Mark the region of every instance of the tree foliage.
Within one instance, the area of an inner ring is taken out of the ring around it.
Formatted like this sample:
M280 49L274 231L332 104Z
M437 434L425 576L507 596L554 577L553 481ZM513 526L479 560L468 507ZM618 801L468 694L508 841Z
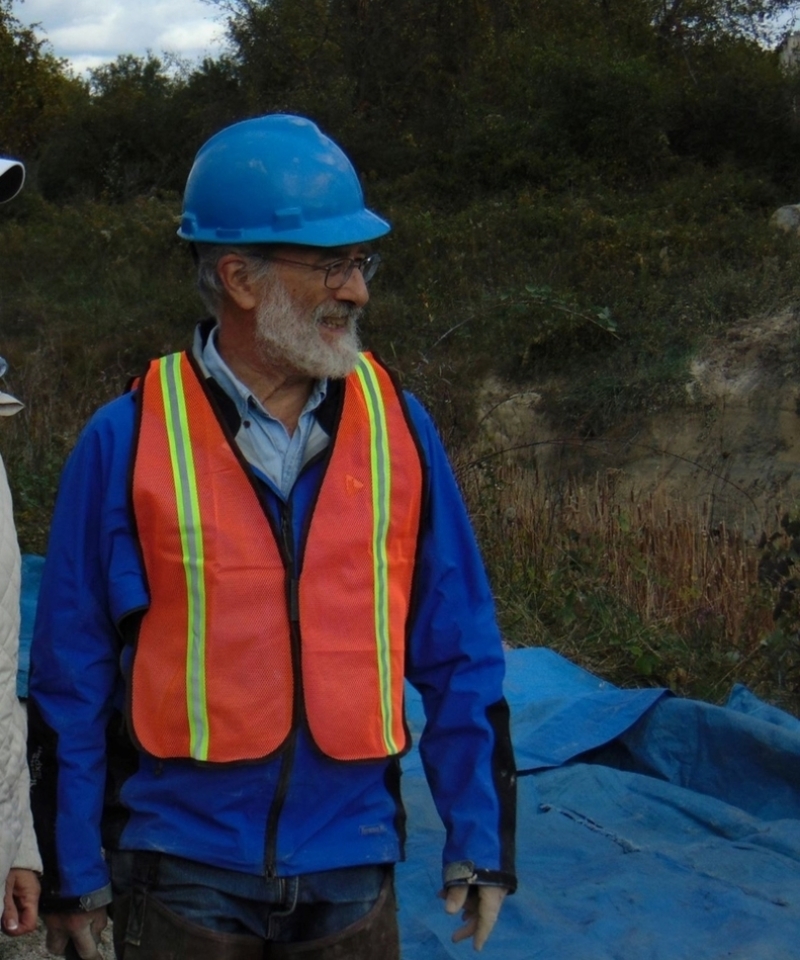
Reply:
M553 187L598 176L615 181L650 182L684 162L733 163L793 190L798 143L797 80L780 72L776 55L762 43L791 0L209 0L225 18L232 53L194 66L157 57L125 55L91 72L87 81L72 79L33 34L10 17L10 0L0 0L0 52L6 95L0 107L0 131L6 147L40 159L40 184L49 198L102 197L116 201L159 190L179 191L196 149L212 132L233 121L273 110L309 115L341 142L368 177L392 184L395 196L424 196L446 206L457 206L481 193L539 184Z
M65 65L48 51L46 42L37 38L33 30L23 26L11 13L11 0L0 0L0 77L2 81L2 95L0 99L0 146L4 151L22 156L35 152L48 132L67 108L70 98L71 82L65 74Z
M51 136L43 152L40 173L41 186L49 198L101 197L114 201L124 201L141 194L181 190L191 160L200 143L218 129L236 118L239 89L237 71L229 59L207 60L192 70L180 64L171 66L149 53L145 58L127 54L90 72L82 94L61 126Z
M781 14L790 13L796 8L795 0L651 0L652 20L659 37L682 46L692 43L715 41L723 37L748 39L765 43L775 42L778 33L782 28L777 25Z
M745 163L788 172L795 144L786 78L780 75L775 57L760 43L774 27L774 18L793 4L785 0L426 0L222 0L249 111L294 110L312 116L346 143L361 167L384 177L407 178L412 189L426 189L452 201L482 185L492 189L532 178L549 180L558 168L569 178L588 166L605 175L648 177L669 167L670 161L687 155L705 160L740 156Z

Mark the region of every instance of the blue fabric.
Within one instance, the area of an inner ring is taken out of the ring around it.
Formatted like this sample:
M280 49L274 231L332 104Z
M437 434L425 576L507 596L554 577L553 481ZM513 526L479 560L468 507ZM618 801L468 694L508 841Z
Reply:
M518 893L506 900L499 922L482 955L510 960L722 960L796 960L800 913L800 722L736 685L725 708L669 696L662 690L619 690L544 648L508 652L505 690L512 709L514 743L519 761ZM397 881L404 960L444 960L466 956L467 947L449 942L457 921L445 915L439 898L442 831L416 748L404 761L403 793L408 813L407 862L397 865ZM409 722L416 740L425 722L420 696L408 687ZM29 601L37 564L23 563L23 591Z
M656 702L669 694L661 689L622 690L596 677L550 650L542 648L536 651L535 671L509 671L505 684L505 692L512 711L512 731L518 772L522 773L563 764L579 754L607 743L625 731ZM519 654L511 652L511 658L519 659Z
M734 689L730 708L667 696L659 690L617 690L548 650L533 649L508 653L506 688L512 711L515 749L526 772L519 779L518 857L519 891L506 900L498 923L482 955L507 960L703 960L796 960L800 951L800 723L741 688ZM464 956L464 946L449 942L456 924L437 903L438 877L434 855L441 829L424 785L417 759L412 755L405 764L404 791L409 812L408 861L396 868L404 960L444 960ZM419 704L410 703L415 730L421 721Z
M24 554L22 558L21 575L22 579L21 600L21 618L19 660L17 683L17 695L23 699L28 696L30 651L38 593L45 558L36 555Z
M306 451L309 439L314 433L327 445L328 439L314 416L314 412L327 394L327 381L317 382L302 411L295 430L290 437L282 422L273 416L242 382L233 373L221 357L216 347L216 327L203 343L200 329L196 333L194 350L209 374L235 403L242 425L236 436L237 443L247 461L257 469L287 498L306 459Z
M118 623L148 605L147 587L129 507L128 491L135 416L134 399L128 394L98 410L81 435L62 476L43 573L31 654L29 735L47 776L39 779L31 791L35 819L48 824L49 843L42 845L50 901L83 895L104 887L109 877L102 855L101 818L104 805L107 729L124 702ZM208 865L258 874L267 869L283 877L336 867L395 862L403 855L403 820L395 760L342 764L323 757L301 726L289 750L262 763L210 767L182 760L158 762L146 755L113 780L125 810L120 820L122 849L152 849L189 859L201 856ZM482 870L513 879L513 866L502 829L506 779L495 776L499 743L505 745L504 730L491 711L501 700L505 662L491 592L461 496L435 426L419 403L407 395L408 414L419 441L430 505L421 534L416 604L408 638L405 675L423 694L428 723L421 747L445 830L439 865L470 859ZM301 472L287 506L266 483L261 486L264 502L291 549L296 575L299 553L325 464L319 457Z
M725 705L730 709L775 724L800 733L800 720L771 705L765 703L749 691L747 687L741 684L735 684Z

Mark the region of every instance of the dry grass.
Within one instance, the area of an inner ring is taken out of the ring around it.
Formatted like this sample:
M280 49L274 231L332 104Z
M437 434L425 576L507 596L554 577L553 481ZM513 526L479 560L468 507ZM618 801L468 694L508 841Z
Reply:
M613 472L589 482L571 478L546 482L529 468L504 462L490 468L467 469L460 477L476 526L497 598L499 615L506 639L513 645L548 645L616 683L666 685L683 694L721 700L734 682L743 682L763 695L797 711L800 685L786 665L786 648L793 639L777 628L773 616L777 589L759 578L764 546L748 540L739 530L748 529L746 516L737 529L712 521L709 505L693 506L658 492L644 497L619 489L620 475Z
M598 568L606 586L644 620L685 632L697 623L713 619L722 624L730 644L737 649L750 649L771 626L771 618L763 608L753 617L751 594L758 589L758 554L739 532L728 530L724 522L714 526L708 522L711 512L708 502L699 508L654 493L639 501L632 491L624 501L615 496L613 485L607 477L588 487L569 482L560 520L581 545L597 550Z

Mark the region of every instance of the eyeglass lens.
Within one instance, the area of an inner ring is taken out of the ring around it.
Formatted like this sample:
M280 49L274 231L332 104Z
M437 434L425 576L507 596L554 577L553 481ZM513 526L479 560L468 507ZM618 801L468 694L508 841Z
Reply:
M357 268L361 271L365 283L369 282L374 276L381 261L379 254L373 254L360 260L344 259L331 264L326 270L326 285L333 288L338 288L345 285L351 277L353 270Z

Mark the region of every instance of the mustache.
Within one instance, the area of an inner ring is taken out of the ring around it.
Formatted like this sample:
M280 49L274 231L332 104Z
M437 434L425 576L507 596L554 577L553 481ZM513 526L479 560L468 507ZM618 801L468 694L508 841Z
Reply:
M331 305L322 304L313 311L312 320L316 322L323 317L330 317L347 320L356 325L363 314L363 308L347 303L340 303Z

